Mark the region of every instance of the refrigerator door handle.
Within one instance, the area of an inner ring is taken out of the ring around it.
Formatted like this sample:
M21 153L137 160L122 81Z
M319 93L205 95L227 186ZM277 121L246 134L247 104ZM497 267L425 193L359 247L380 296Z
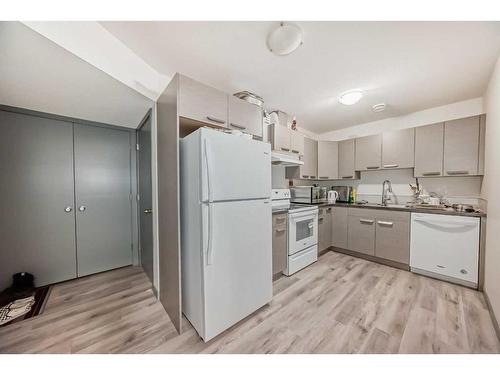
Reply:
M211 202L213 201L212 194L211 178L212 172L212 166L210 156L211 155L210 150L209 140L205 137L204 142L205 159L207 171L207 189L208 201Z
M213 263L213 254L212 241L213 233L213 209L212 204L208 203L208 230L207 251L207 265L212 265Z

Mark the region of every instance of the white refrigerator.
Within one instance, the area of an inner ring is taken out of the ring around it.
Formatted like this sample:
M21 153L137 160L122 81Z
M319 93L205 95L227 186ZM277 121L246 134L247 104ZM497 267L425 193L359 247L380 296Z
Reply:
M224 133L208 128L201 128L181 140L180 153L181 169L181 251L182 297L183 313L204 340L208 341L261 307L272 300L272 218L270 198L271 186L271 149L270 144Z

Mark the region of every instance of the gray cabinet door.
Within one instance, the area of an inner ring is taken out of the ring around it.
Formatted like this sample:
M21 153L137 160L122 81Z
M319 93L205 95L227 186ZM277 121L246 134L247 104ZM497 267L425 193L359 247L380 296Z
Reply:
M450 176L477 175L478 171L479 145L479 115L473 117L445 122L444 137L444 176Z
M228 97L225 93L203 84L185 76L180 75L179 86L179 99L178 106L179 116L183 117L217 126L227 127L227 119Z
M273 234L272 238L273 260L273 276L282 272L286 269L287 261L287 231L286 214L277 214L273 216Z
M263 134L263 122L262 109L258 106L240 99L233 96L229 96L228 111L228 121L230 129L240 130L243 132L262 138Z
M350 209L348 215L348 249L357 252L373 256L375 253L375 218L373 210L355 209Z
M302 156L304 155L304 141L305 137L300 133L297 131L290 130L290 151L295 154L299 154L297 155Z
M83 276L132 264L131 213L130 132L100 127L74 124L75 170L75 192L78 276Z
M331 236L331 242L332 246L340 248L347 249L348 247L348 208L344 207L331 207L331 229L332 227Z
M415 177L422 177L441 176L443 168L443 153L444 127L443 123L434 124L415 128L415 166L414 173Z
M410 246L410 213L404 212L398 212L381 211L377 212L376 227L375 256L385 259L405 264L409 264Z
M375 170L381 168L382 150L382 137L379 133L378 135L356 138L355 165L355 170L363 171L366 170Z
M318 142L310 138L304 137L304 154L302 160L305 163L298 168L299 173L297 177L296 173L292 178L301 178L310 179L308 178L316 179L317 177L318 146ZM298 169L288 168L295 171Z
M0 267L0 290L10 286L12 274L25 271L34 274L37 287L76 277L76 263L73 158L73 125L67 122L4 111L0 111L0 172L3 177L0 186L0 237L2 241Z
M386 169L407 168L414 168L414 137L415 131L413 127L409 129L397 130L385 132L382 135L382 168Z
M325 207L323 208L319 208L318 223L318 252L328 249L331 245L332 239L331 212L331 207Z
M318 179L338 179L338 142L332 141L319 141L318 144Z
M271 130L271 141L273 149L274 150L282 152L291 152L291 130L285 126L274 124L270 126Z
M356 177L355 170L355 139L350 139L348 140L340 141L338 144L338 159L339 167L338 165L339 175L339 179L353 179Z

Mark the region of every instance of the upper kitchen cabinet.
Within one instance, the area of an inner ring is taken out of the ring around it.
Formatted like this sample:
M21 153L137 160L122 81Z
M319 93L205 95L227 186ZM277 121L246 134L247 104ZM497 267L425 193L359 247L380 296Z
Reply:
M381 169L382 153L382 137L379 133L378 135L369 136L356 139L355 162L355 170L360 171Z
M296 154L301 158L304 154L304 136L300 133L282 125L272 124L270 127L270 137L273 149L274 150L282 152L290 152Z
M339 174L338 169L339 162L338 161L338 142L332 141L318 141L318 161L317 165L318 171L317 171L319 179L338 179Z
M444 130L444 123L439 123L420 127L415 128L415 166L414 173L415 177L420 177L441 176L443 167L443 152Z
M227 114L228 116L228 94L203 84L180 74L179 85L178 114L182 117L216 126L228 127Z
M413 127L409 129L389 131L382 134L382 168L386 169L409 168L414 168L414 155L415 131Z
M486 119L486 114L485 116L484 114L480 116L480 129L479 150L478 171L478 175L484 175L484 170L485 148L485 141Z
M243 132L251 134L260 138L263 136L263 122L262 109L258 106L233 96L228 96L228 120L229 128L243 131Z
M302 160L304 164L297 167L286 167L286 178L291 179L317 179L318 173L318 142L310 138L304 137L304 154ZM295 131L290 131L293 133Z
M290 130L290 151L295 154L302 156L304 155L304 148L305 140L304 142L305 137L300 133L297 131Z
M356 179L355 164L355 139L349 139L342 141L338 142L338 171L339 179Z
M467 118L445 122L444 129L444 176L451 176L478 175L479 151L479 145L480 125L479 116L475 116Z

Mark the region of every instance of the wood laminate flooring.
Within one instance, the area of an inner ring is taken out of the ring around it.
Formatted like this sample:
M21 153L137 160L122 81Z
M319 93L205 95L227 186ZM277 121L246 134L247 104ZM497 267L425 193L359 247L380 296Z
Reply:
M272 302L208 343L204 343L185 318L183 334L178 335L163 308L153 295L150 282L140 267L128 267L59 284L53 287L44 314L0 329L0 352L5 353L499 353L500 347L482 294L476 291L338 253L327 252L314 264L290 277L283 277L274 282L274 297Z

